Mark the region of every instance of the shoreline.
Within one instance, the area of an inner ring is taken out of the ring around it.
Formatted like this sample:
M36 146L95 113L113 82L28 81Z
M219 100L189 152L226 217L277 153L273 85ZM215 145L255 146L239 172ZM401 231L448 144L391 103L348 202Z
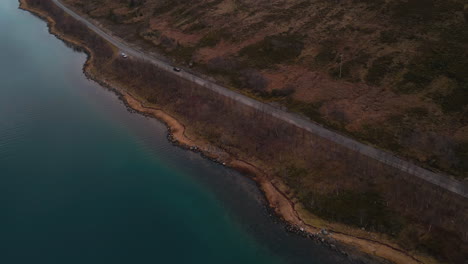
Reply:
M55 28L55 21L49 16L38 10L29 7L23 0L19 0L20 8L46 20L50 33L66 43L79 48L87 54L87 59L83 66L83 71L87 78L112 91L121 99L130 111L135 111L141 114L155 118L164 123L168 130L168 139L174 144L185 149L197 152L209 159L231 168L253 179L257 184L264 195L269 206L286 224L286 230L317 240L334 249L339 253L349 255L337 247L335 243L346 245L347 250L350 245L354 249L372 256L382 258L397 263L434 263L423 261L396 246L380 241L351 235L332 230L325 231L321 228L305 222L296 208L299 204L292 199L273 182L277 180L270 177L252 163L234 157L223 150L203 140L190 138L186 133L186 126L160 108L146 105L133 95L117 84L102 80L93 65L93 52L85 44L75 40L71 37L60 34Z

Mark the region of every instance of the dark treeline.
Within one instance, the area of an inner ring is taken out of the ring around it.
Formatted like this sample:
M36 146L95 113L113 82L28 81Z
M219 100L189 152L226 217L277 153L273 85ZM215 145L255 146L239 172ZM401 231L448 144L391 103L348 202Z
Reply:
M384 233L393 238L405 249L424 251L450 263L461 263L468 258L468 230L466 224L468 220L468 206L464 198L454 195L397 170L274 118L264 112L252 109L159 69L151 63L113 56L113 49L102 39L64 13L48 0L26 0L30 5L46 10L56 22L57 30L64 34L69 34L84 43L93 51L93 66L100 76L126 87L132 92L170 113L187 125L190 134L204 139L222 148L237 158L253 161L269 174L275 176L288 185L307 210L324 218L373 231Z

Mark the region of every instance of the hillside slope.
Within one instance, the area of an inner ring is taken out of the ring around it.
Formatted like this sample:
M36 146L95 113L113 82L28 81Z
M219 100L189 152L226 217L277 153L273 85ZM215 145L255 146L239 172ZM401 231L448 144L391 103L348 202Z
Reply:
M468 151L468 10L464 0L393 0L389 1L347 0L306 0L302 1L282 0L263 1L243 0L215 0L173 1L154 0L100 1L65 0L80 10L114 29L127 39L138 41L142 39L181 64L194 64L197 69L216 78L222 83L270 101L278 102L311 118L360 139L410 158L427 166L444 171L463 179L467 177Z

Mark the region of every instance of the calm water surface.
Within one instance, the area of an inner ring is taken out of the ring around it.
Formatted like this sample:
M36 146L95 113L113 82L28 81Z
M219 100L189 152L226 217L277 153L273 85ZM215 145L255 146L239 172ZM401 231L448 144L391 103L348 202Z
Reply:
M158 121L130 113L114 94L85 79L81 71L85 58L84 54L75 52L47 32L45 23L28 13L17 9L17 0L0 0L0 264L42 264L173 263L347 263L341 257L314 243L285 232L283 227L266 210L263 199L253 182L237 173L173 146L166 139L166 128Z

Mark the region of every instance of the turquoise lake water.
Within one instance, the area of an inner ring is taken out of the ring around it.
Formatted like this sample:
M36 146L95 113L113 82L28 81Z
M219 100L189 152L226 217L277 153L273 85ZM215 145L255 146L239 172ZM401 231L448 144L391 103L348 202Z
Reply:
M348 263L346 259L311 241L286 232L283 226L276 218L271 216L255 183L239 174L192 153L173 146L167 140L166 128L158 121L129 112L115 94L86 79L82 72L85 55L74 51L48 33L45 23L27 12L19 10L17 0L0 0L0 264L43 264L190 263Z

